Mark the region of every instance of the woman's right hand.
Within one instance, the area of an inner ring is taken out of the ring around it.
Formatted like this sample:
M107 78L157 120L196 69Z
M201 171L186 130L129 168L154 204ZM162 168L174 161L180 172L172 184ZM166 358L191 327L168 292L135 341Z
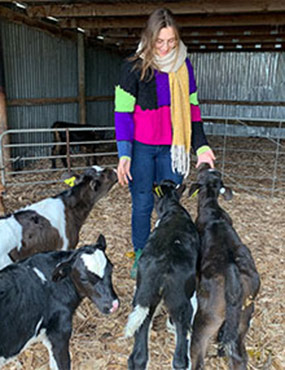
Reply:
M123 157L124 158L120 158L119 163L117 169L118 180L119 184L123 186L128 184L132 179L132 177L130 171L131 163L131 159Z

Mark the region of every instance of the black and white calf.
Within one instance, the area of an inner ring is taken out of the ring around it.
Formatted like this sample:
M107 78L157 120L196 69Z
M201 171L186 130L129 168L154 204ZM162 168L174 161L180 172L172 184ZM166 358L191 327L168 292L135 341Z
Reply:
M19 260L36 253L48 250L65 250L75 248L78 242L80 229L90 212L96 202L108 193L117 180L116 172L112 169L108 168L105 169L95 166L85 171L79 178L75 186L53 197L48 198L24 208L6 217L0 218L0 269L11 263Z
M226 355L229 359L229 368L236 370L245 370L247 366L247 356L244 341L254 309L254 300L258 292L260 284L259 276L253 259L250 250L243 244L232 225L232 221L227 212L222 209L218 203L219 193L227 200L231 199L232 195L231 189L227 188L222 182L221 175L217 170L211 169L206 165L201 165L198 172L197 183L192 185L190 189L190 195L198 190L198 214L196 223L201 239L201 264L198 293L198 309L194 323L192 339L191 354L193 370L203 369L205 357L209 339L217 334L217 338L219 346L219 355Z
M47 347L50 357L50 369L55 370L70 370L69 342L72 332L72 316L83 298L88 297L102 313L107 314L115 312L119 306L119 301L112 285L112 265L105 253L106 245L104 236L100 235L96 244L84 246L73 251L55 251L36 254L22 261L8 266L0 271L0 368L7 362L17 355L30 344L36 341L41 341Z
M159 220L157 225L151 234L139 260L136 290L133 302L133 310L129 317L125 331L125 337L135 336L135 341L133 351L128 361L129 369L141 370L146 368L148 359L148 333L152 318L159 303L162 299L167 308L176 331L176 347L173 362L174 369L186 369L190 367L189 348L191 322L195 313L196 305L196 267L200 244L197 230L189 214L178 201L185 189L185 185L176 186L170 179L162 182L160 186L155 188L155 206Z

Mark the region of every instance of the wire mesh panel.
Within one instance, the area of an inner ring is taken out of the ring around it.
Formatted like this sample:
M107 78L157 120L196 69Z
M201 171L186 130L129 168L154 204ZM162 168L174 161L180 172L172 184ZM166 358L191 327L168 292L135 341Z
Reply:
M210 143L217 157L216 166L222 171L226 183L236 189L243 190L252 193L268 196L280 196L284 195L285 187L285 125L283 121L248 120L248 119L235 118L229 119L204 117L205 130Z

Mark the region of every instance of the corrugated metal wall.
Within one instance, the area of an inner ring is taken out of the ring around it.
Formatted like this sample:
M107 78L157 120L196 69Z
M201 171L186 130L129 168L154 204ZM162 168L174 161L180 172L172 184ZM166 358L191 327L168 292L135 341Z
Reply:
M26 26L8 22L1 22L1 28L6 94L8 100L15 99L72 97L77 95L77 48L74 42L57 38L45 33ZM49 128L54 121L59 119L74 121L78 115L78 104L55 104L53 105L31 106L7 106L8 129ZM11 151L13 156L42 155L47 153L49 147L26 147ZM33 135L26 134L24 138L13 136L13 144L19 142L49 142L53 139L49 133L40 137Z
M1 22L0 29L2 36L3 56L6 85L6 95L8 100L17 99L42 98L62 98L78 96L78 72L77 43L69 40L57 38L44 32L30 28L25 25L21 25L8 22ZM79 122L79 111L77 102L67 104L50 104L34 106L7 106L8 129L49 128L55 120L60 120L71 122ZM117 77L121 60L117 54L107 51L90 48L85 51L86 73L86 96L114 95L114 84ZM87 102L86 107L87 123L99 126L113 126L113 100L104 102ZM26 134L19 137L13 135L13 144L20 142L52 142L52 137L50 133L34 135ZM46 155L50 152L50 147L25 147L12 151L12 156Z
M86 96L114 96L114 85L118 78L121 62L121 58L114 52L102 49L94 48L87 48L85 53L86 63L85 71L86 75ZM114 106L113 99L112 101L94 102L87 102L86 111L87 109L87 123L98 126L114 126L114 121L113 116Z
M251 53L239 52L241 53L193 53L190 56L194 69L198 86L199 95L199 99L210 100L261 101L285 101L285 53ZM261 106L238 106L203 104L201 107L203 116L232 117L265 118L279 118L284 119L285 115L285 107Z
M77 47L75 42L54 37L44 32L32 29L24 25L20 25L8 22L1 22L1 26L7 98L12 99L25 98L68 97L77 96L78 91L77 80ZM199 89L199 99L221 99L253 101L285 101L285 53L240 53L193 53L190 57L193 64ZM92 96L113 95L114 84L118 76L121 59L116 53L102 49L87 48L85 53L86 69L86 96ZM8 122L10 128L26 128L49 127L54 120L78 121L78 105L74 104L60 104L32 107L8 107ZM204 104L201 108L203 116L244 117L267 118L283 118L285 114L285 107L281 107L209 105ZM107 102L87 102L87 122L101 126L108 126L113 124L113 101Z
M7 22L1 22L2 41L6 86L6 91L7 99L36 98L50 98L69 97L77 95L77 48L75 43L70 41L56 38L43 32L32 29L26 26ZM77 108L77 104L64 104L63 106L55 105L32 107L9 107L8 112L9 128L29 128L50 127L53 121L57 119L73 120L78 115Z

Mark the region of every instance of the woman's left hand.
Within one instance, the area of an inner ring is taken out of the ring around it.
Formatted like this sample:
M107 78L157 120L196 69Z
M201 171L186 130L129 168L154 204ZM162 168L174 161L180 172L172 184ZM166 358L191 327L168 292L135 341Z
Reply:
M212 150L210 149L205 152L199 155L198 156L197 165L196 163L196 168L197 168L203 163L208 163L212 169L213 167L214 169L214 161L216 158Z

